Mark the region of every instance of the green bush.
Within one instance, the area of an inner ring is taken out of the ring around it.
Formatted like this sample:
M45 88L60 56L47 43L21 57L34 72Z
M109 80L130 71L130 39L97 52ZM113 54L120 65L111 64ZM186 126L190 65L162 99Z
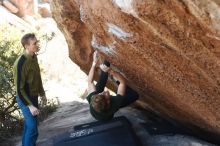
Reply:
M23 34L11 26L10 30L7 25L4 25L0 30L0 73L0 125L0 140L3 140L8 137L13 135L13 134L21 129L21 128L22 127L17 125L21 125L21 114L16 104L15 98L14 98L16 94L15 91L15 87L13 79L13 70L12 70L15 59L17 58L20 51L21 47L19 39L22 35Z
M40 110L41 108L40 114L38 118L39 122L40 122L47 118L49 114L53 112L57 109L58 105L58 98L51 98L53 99L49 99L47 102L47 105L46 106L42 104L41 100L39 106L40 106Z

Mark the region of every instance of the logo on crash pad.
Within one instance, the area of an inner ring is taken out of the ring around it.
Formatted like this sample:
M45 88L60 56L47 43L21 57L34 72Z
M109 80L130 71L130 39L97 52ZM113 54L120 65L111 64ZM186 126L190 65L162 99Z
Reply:
M70 133L70 138L80 137L83 136L88 135L94 132L94 130L90 128L91 129L85 129L77 131Z

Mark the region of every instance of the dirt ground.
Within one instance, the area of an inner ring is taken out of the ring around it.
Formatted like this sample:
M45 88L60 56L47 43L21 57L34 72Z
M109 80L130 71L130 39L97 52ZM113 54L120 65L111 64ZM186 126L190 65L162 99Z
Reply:
M215 146L207 142L201 140L188 134L187 131L177 126L175 126L151 113L148 113L145 111L131 107L127 107L120 110L115 116L125 116L132 123L132 127L141 142L143 146L185 146ZM55 112L44 121L40 123L39 128L39 137L37 142L37 146L52 146L53 138L68 131L72 131L74 126L81 124L88 123L95 121L95 119L90 115L89 111L89 107L87 103L78 102L77 100L72 102L66 103L61 104L57 111ZM15 146L22 146L20 141L21 137L17 137Z

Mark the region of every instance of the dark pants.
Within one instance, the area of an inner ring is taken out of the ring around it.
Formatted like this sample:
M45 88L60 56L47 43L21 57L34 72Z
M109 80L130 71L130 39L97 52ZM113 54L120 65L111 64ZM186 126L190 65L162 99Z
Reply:
M124 100L121 105L120 107L124 107L129 105L135 101L139 98L139 94L131 88L128 86L126 86L126 92L125 90ZM101 70L100 76L98 81L96 85L96 92L99 93L103 92L107 82L108 78L108 73L104 72ZM119 85L120 84L119 81L117 81L115 82Z

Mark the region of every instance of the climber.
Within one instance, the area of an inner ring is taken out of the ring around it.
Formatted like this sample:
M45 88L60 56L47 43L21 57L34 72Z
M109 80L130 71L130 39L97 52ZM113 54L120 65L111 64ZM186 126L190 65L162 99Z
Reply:
M88 77L88 90L87 88L88 94L87 99L90 105L90 112L92 116L96 119L100 121L107 121L113 118L114 114L115 113L121 108L126 106L132 103L137 100L139 96L137 92L131 89L130 87L126 86L125 78L119 73L115 71L110 68L110 64L109 62L105 60L100 66L101 71L99 80L98 81L96 85L94 85L93 80L94 75L97 62L98 61L97 56L97 51L95 51L93 55L93 61ZM115 96L110 95L109 91L104 91L105 86L107 82L108 76L108 75L112 76L113 80L114 79L118 86L117 92Z

